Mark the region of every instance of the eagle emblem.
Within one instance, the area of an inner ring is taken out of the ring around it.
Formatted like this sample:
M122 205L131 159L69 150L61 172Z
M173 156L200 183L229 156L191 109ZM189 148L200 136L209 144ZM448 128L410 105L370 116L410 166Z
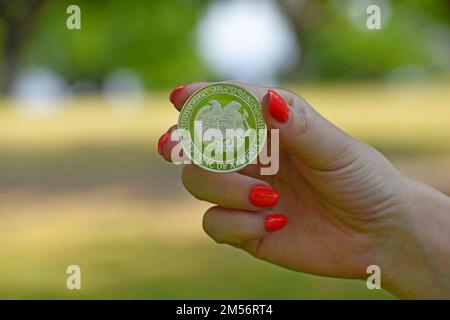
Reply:
M209 129L220 129L223 138L220 142L216 137L213 142L207 144L207 149L213 149L217 152L229 152L241 148L245 141L245 131L250 127L247 120L249 116L247 112L238 101L233 101L222 107L220 103L216 100L210 100L208 104L202 107L198 112L196 117L196 121L201 121L203 130L202 134ZM227 129L232 129L232 132L227 132Z

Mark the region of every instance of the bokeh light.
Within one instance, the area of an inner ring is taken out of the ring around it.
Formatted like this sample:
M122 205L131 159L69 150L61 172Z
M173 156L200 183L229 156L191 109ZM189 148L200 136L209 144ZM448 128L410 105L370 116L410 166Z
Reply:
M261 83L272 83L280 72L292 67L299 61L299 46L293 30L281 13L274 1L268 0L233 0L231 1L221 1L213 2L207 9L198 29L199 52L211 69L218 73L219 77L227 79L239 79L245 81Z

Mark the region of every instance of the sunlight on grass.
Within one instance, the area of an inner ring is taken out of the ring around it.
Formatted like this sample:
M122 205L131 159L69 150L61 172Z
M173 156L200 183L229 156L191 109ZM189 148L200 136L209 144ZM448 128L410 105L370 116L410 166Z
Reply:
M161 202L155 199L147 200L129 195L119 190L110 189L42 196L13 193L1 196L2 210L0 245L1 251L0 280L2 298L68 298L72 297L85 298L265 298L331 298L335 297L385 298L390 296L384 292L367 290L364 282L336 280L303 275L264 263L230 247L216 245L201 232L201 214L208 205L182 198L175 203ZM65 267L77 263L82 269L82 291L65 290Z
M445 82L431 85L349 85L290 87L296 92L303 96L320 112L343 129L374 144L398 148L429 149L450 150L450 144L443 143L442 139L450 140L450 83ZM151 138L156 139L168 128L177 123L177 112L168 101L166 95L158 93L149 95L144 107L136 110L132 109L128 111L109 108L103 99L92 97L79 98L66 104L53 114L38 116L17 111L10 102L5 103L9 108L0 108L0 146L11 148L65 148L82 143L120 144L130 142L148 144Z

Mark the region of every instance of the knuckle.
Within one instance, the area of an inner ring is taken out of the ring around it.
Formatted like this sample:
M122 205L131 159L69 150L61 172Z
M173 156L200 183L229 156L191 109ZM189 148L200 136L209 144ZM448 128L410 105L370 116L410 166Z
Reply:
M366 154L366 149L362 143L358 140L350 136L347 137L346 142L336 147L330 154L326 171L330 172L334 172L335 175L343 174L349 172L354 172L358 171L363 167L366 161L365 152Z
M313 116L303 105L303 107L300 105L293 108L293 123L294 135L297 136L303 135L307 133L312 125L313 121Z
M221 244L226 242L218 236L214 226L214 215L217 208L216 206L208 209L205 213L203 217L202 223L202 227L205 233L212 239L217 243Z
M211 224L210 223L211 219L212 211L214 208L215 207L208 209L205 213L203 217L202 224L203 230L209 235L210 235L209 231L211 228L210 229Z
M189 179L190 175L189 171L189 167L187 164L185 167L184 165L181 174L181 180L184 187L189 191Z
M246 229L244 225L241 220L236 217L236 218L233 224L233 243L237 243L235 244L241 243L246 241L247 235Z
M235 190L235 186L234 186L230 183L228 179L224 179L223 183L218 189L218 197L217 199L218 203L224 206L231 206L235 205L235 200L234 200L232 195Z
M199 200L203 200L195 189L192 178L193 176L194 167L190 165L185 165L182 170L181 176L181 180L184 187L193 197Z

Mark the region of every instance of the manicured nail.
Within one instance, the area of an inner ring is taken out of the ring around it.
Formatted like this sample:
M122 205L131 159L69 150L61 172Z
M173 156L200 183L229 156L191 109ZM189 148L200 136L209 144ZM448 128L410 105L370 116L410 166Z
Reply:
M283 123L287 121L289 117L289 108L286 103L283 99L279 94L272 90L268 90L269 100L269 110L273 118L274 117L278 121Z
M256 206L265 207L271 207L277 204L279 196L278 192L275 190L269 187L261 185L257 185L252 188L249 194L249 199L252 204Z
M170 102L174 104L174 101L176 97L186 86L184 85L180 85L173 89L171 93L170 94L169 98Z
M286 216L282 214L276 214L272 215L268 215L265 219L265 229L268 231L275 231L280 229L286 226L288 222L288 220Z
M161 156L162 154L162 147L169 136L169 132L164 133L159 139L158 144L158 152Z

